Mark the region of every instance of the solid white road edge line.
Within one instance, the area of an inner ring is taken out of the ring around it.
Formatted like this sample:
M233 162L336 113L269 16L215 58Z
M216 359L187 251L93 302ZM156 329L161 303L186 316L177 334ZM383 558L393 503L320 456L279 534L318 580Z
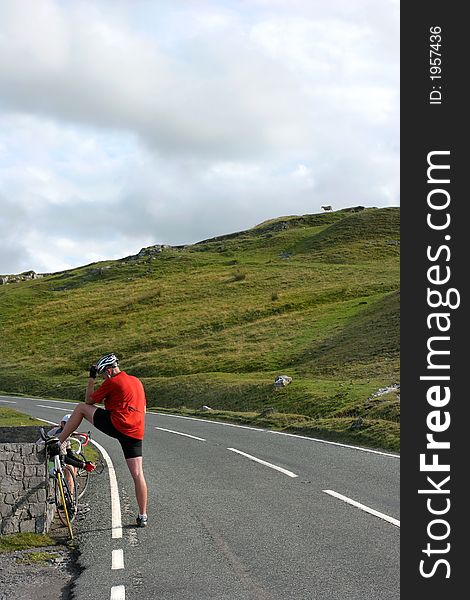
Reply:
M362 447L335 442L295 434L291 434L277 431L269 431L269 433L303 439L316 442L343 447L360 451L367 452L400 459L400 455L396 454L388 453L380 451Z
M106 450L94 440L90 439L89 442L94 444L101 452L107 464L109 473L110 482L112 517L112 538L122 538L122 527L120 503L116 476L112 461ZM56 426L58 424L41 418L37 419Z
M102 453L107 463L110 476L111 497L112 511L112 538L122 538L122 530L120 504L116 478L113 464L106 450L99 444L95 441L90 439L90 442L94 444ZM123 549L112 550L112 570L123 569L124 565ZM110 600L125 600L125 586L121 585L111 587L111 593ZM56 425L56 423L43 419L38 419L49 424Z
M124 569L124 560L123 549L114 549L116 550L112 550L112 570Z
M255 431L264 432L287 436L326 444L338 446L389 457L400 459L400 455L398 454L389 453L362 447L335 442L325 440L311 437L264 429L222 422L199 418L195 418L158 412L149 411L145 414L152 414L196 421L201 421L207 423L240 428L247 429ZM50 402L61 402L69 404L79 404L65 401L47 400Z
M247 429L260 432L264 432L287 436L316 442L348 448L356 450L400 459L400 455L357 446L334 442L316 438L294 434L246 426L199 418L190 417L157 412L149 411L145 414L152 414L196 421L218 425Z
M228 450L244 456L249 459L255 462L262 464L280 472L292 478L298 477L298 475L288 470L268 462L262 460L249 454L243 452L234 448L227 448Z
M110 457L106 450L98 443L94 439L88 440L95 445L101 452L107 464L109 473L111 495L112 529L112 538L122 538L122 527L121 512L119 494L116 476L114 466Z
M400 527L400 521L373 509L370 508L343 495L331 490L323 490L323 492L328 494L339 499L360 509L371 514L380 518L396 526L396 527Z
M125 586L123 585L118 585L120 586L115 586L111 587L111 593L110 600L125 600Z
M206 440L202 438L188 434L167 429L159 427L155 427L155 429L171 433L182 436L188 437L197 440L205 442Z
M43 401L53 402L57 403L61 403L71 405L76 405L79 403L77 402L73 402L65 400L61 401L62 400L42 399ZM37 401L40 401L41 399L42 398L34 398L22 397L21 399Z
M230 423L226 423L218 421L214 421L200 418L188 417L180 415L176 415L165 413L147 411L146 415L153 414L161 416L167 416L169 417L190 420L207 423L231 427L241 428L260 432L265 431L264 429L246 426L239 425Z

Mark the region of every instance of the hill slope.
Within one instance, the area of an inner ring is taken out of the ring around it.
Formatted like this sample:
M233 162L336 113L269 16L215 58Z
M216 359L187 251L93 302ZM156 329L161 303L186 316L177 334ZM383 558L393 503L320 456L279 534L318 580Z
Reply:
M383 437L367 436L367 429L387 433L387 445L398 448L399 406L397 395L371 401L370 397L377 389L399 382L399 208L383 208L288 217L268 221L252 229L181 247L149 247L132 257L90 265L34 280L0 286L0 319L3 327L0 342L0 387L3 391L72 398L82 398L87 368L99 355L112 350L120 356L123 368L143 379L150 405L196 408L206 403L214 409L257 411L271 405L279 412L300 414L314 420L320 430L349 431L370 444L383 443ZM289 374L294 380L287 388L275 390L272 383L277 374ZM358 416L366 420L356 431L348 428Z

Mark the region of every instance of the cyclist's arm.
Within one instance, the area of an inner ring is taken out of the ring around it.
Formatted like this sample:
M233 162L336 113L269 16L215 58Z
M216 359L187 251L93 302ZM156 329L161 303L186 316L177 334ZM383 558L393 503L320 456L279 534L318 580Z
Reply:
M72 452L67 452L67 453L64 457L64 461L65 463L78 468L83 468L86 462L82 460L76 456L74 456Z
M90 377L88 379L85 398L85 403L88 404L93 404L97 401L92 399L92 395L94 391L94 384L95 380L94 379Z
M94 381L93 377L88 379L85 401L86 404L94 404L99 403L105 400L109 391L110 379L106 380L94 391Z

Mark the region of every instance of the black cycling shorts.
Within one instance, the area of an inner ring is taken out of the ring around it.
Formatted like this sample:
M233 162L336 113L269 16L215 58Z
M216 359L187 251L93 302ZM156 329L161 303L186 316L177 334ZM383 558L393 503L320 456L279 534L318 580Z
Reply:
M97 408L93 417L93 423L95 427L104 433L118 440L122 448L125 458L134 458L142 456L142 441L125 435L118 431L112 423L110 416L110 411L101 408Z

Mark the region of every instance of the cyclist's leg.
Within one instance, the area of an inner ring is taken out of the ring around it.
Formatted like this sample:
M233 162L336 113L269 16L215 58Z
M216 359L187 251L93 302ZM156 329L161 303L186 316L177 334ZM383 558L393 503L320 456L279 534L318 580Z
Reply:
M114 438L118 439L122 448L128 467L134 481L135 492L140 514L146 514L147 496L147 487L143 472L142 455L142 440L128 437L117 430L111 422L109 411L97 407L93 424L102 432Z
M135 492L140 514L146 514L147 506L147 486L143 471L143 464L142 453L143 441L125 436L122 436L119 440L130 472L134 482Z
M65 463L63 463L63 469L65 477L69 490L73 490L73 472L72 467L68 468L65 467Z
M139 508L139 513L143 515L147 513L147 485L144 477L142 456L138 457L128 458L125 459L134 482L136 498Z
M63 443L69 436L73 432L79 427L83 419L86 418L89 422L93 424L93 416L97 409L97 407L93 405L83 404L78 404L75 408L65 426L63 430L58 437L60 442Z

